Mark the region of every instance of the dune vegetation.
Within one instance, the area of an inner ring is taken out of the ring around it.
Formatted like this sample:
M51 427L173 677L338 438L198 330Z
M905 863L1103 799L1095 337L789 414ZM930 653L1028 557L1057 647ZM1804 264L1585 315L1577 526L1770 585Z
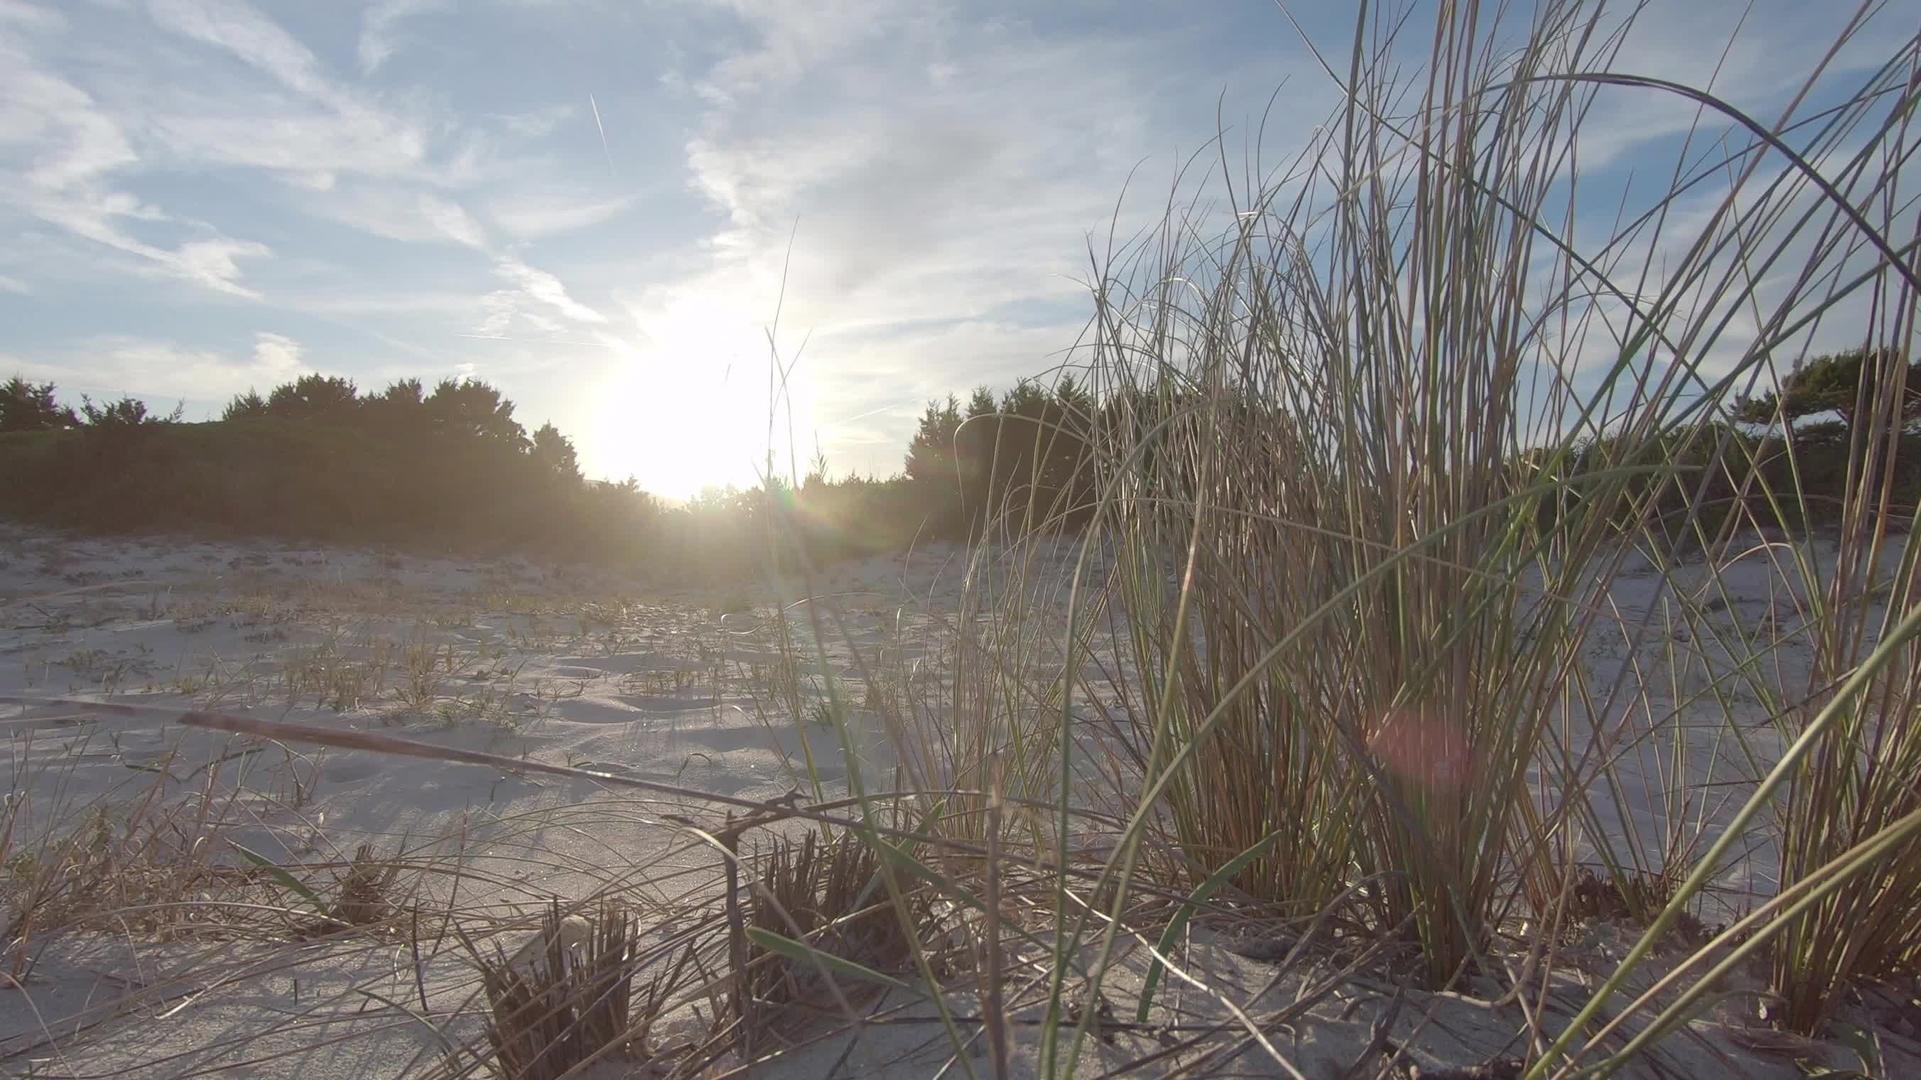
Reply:
M879 1053L896 1075L1869 1075L1921 1069L1921 570L1913 354L1921 276L1912 175L1921 37L1882 43L1879 62L1814 73L1783 116L1745 117L1709 92L1627 74L1619 24L1572 0L1519 16L1446 4L1431 27L1363 17L1352 56L1325 61L1347 95L1311 142L1278 161L1220 140L1174 181L1160 223L1097 248L1088 325L1065 366L1007 393L930 404L898 479L795 477L711 504L667 508L622 485L582 481L559 432L526 435L485 387L404 385L372 397L314 382L349 418L325 423L254 398L207 425L55 417L46 430L0 436L1 507L18 516L70 525L524 549L754 576L764 598L676 638L689 666L631 672L630 696L674 702L699 680L787 747L787 796L702 786L698 763L642 773L411 732L268 713L191 695L188 733L370 755L384 762L596 785L591 798L530 804L485 826L558 884L499 894L444 843L389 831L349 860L223 846L213 772L106 825L50 828L13 801L0 825L12 975L54 934L246 938L280 977L340 948L389 958L399 999L351 984L337 998L433 1035L409 1068L438 1075L820 1075ZM1576 228L1582 121L1603 94L1687 104L1699 132L1659 194L1620 211L1608 236ZM941 542L953 587L872 606L837 563ZM366 699L444 701L434 649L390 656ZM180 700L17 693L24 719L92 708L174 716ZM541 861L550 835L643 826L661 846ZM244 1061L268 1035L307 1049L324 1041L290 1010L223 1044ZM427 942L470 965L456 993L425 976ZM1379 60L1426 41L1422 73ZM123 1022L165 1029L158 1005Z

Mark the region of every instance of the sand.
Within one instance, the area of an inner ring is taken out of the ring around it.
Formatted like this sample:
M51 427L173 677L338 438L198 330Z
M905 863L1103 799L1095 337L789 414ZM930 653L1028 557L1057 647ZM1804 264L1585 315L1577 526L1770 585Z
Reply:
M148 706L135 715L96 715L80 707L0 705L9 751L4 767L21 835L101 818L109 830L156 804L219 811L208 862L245 871L249 857L299 868L316 887L339 875L360 844L437 868L408 886L462 912L462 927L482 951L519 947L547 899L625 887L665 910L712 891L719 861L679 823L714 819L714 806L584 779L335 749L181 727L172 716L188 708L382 734L758 801L811 792L806 761L835 793L853 767L884 784L896 765L878 728L859 728L852 758L815 714L825 697L822 673L782 669L777 630L825 612L841 630L825 660L850 694L860 694L860 654L932 655L957 616L966 553L944 546L834 566L815 583L816 613L748 585L715 587L516 559L470 560L262 542L79 538L0 525L0 696ZM347 934L299 941L301 897L283 882L254 872L229 920L204 917L35 938L0 984L0 1073L45 1075L388 1077L470 1069L480 1032L472 958L447 921L400 935ZM1214 1067L1257 1075L1374 1075L1389 1044L1428 1067L1478 1065L1521 1052L1517 1003L1412 991L1377 972L1337 980L1339 990ZM1088 1045L1085 1075L1166 1049L1196 1028L1281 1008L1332 967L1283 972L1274 954L1203 931L1188 943L1157 1030L1106 1030ZM961 1069L926 997L896 991L861 1004L886 1020L782 1053L755 1070L770 1076L922 1076ZM1797 1059L1853 1064L1845 1046L1778 1042L1730 1006L1709 1014L1636 1068L1649 1074L1797 1076ZM1775 619L1791 639L1797 599L1765 548L1722 569L1734 592L1727 619ZM1569 1002L1633 940L1626 928L1598 925L1568 944L1560 981ZM1627 625L1670 636L1661 575L1636 564L1609 590ZM1731 911L1772 888L1773 853L1761 845L1723 876L1717 897ZM1921 1069L1921 1050L1885 1007L1861 1013L1882 1031L1890 1076ZM1598 683L1620 673L1639 641L1632 632L1596 635L1583 659ZM1029 1012L1012 1033L1015 1075L1032 1075L1036 1027ZM1746 769L1704 724L1698 769ZM1130 947L1111 983L1120 999L1140 984L1145 951ZM705 1016L685 1009L656 1035L664 1045L695 1037ZM1806 647L1779 649L1780 678L1805 680ZM1731 811L1726 800L1696 809L1707 828ZM1643 827L1657 834L1666 817L1645 804ZM957 1013L979 1008L971 994L947 995ZM966 1068L989 1074L980 1042ZM1048 571L1058 580L1072 553L1063 548ZM1680 586L1706 579L1683 567ZM1686 694L1686 675L1662 693Z

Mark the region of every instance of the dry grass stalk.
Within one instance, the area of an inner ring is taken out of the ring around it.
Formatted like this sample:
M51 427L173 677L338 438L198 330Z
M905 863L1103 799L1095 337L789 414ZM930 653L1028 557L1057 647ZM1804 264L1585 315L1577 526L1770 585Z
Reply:
M167 797L171 783L164 770L128 805L61 809L55 820L80 819L68 828L36 828L25 784L0 803L0 896L0 949L10 976L24 977L38 944L59 930L101 928L159 938L204 931L234 932L265 897L250 892L258 875L251 869L224 865L217 857L227 849L226 799L221 793L219 765L207 770L204 785L184 799ZM223 900L244 901L230 909L223 908Z
M395 895L395 887L402 864L398 861L376 857L370 844L359 844L350 862L337 876L333 900L327 904L324 914L307 922L301 929L301 937L324 935L347 928L375 927L390 921L398 911Z
M613 1053L646 1053L646 1039L681 972L684 959L650 985L638 1014L632 1008L638 925L624 904L604 899L592 917L563 916L557 901L549 908L534 939L511 958L503 950L479 965L488 1005L487 1035L497 1072L506 1080L556 1080L578 1066Z
M758 860L759 866L746 912L747 927L806 945L816 951L884 974L909 967L916 945L906 933L880 875L879 861L873 850L845 831L827 840L811 829L797 840L777 836ZM742 973L746 992L755 1008L818 1002L835 975L807 962L753 944L748 948ZM843 976L837 982L839 994L851 994L858 989Z

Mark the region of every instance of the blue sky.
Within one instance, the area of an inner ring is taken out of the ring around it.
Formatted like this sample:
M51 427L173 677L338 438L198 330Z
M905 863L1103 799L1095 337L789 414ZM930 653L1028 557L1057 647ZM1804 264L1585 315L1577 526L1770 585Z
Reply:
M792 432L804 455L820 447L836 471L894 472L924 401L984 382L999 386L1057 363L1085 321L1088 235L1103 233L1132 172L1135 210L1151 211L1182 160L1214 134L1217 116L1242 133L1280 87L1266 140L1278 158L1334 106L1333 88L1272 2L981 4L912 0L299 0L0 0L0 373L55 379L69 396L133 394L206 417L232 394L318 370L376 389L401 376L475 375L503 387L530 427L550 419L577 440L586 469L680 497L708 483L749 481L766 434L767 328L779 310L779 348L794 364ZM1845 17L1821 3L1662 2L1643 13L1620 67L1715 87L1759 112L1782 104ZM1671 103L1610 93L1590 119L1583 180L1601 187L1668 164L1692 113ZM1352 32L1348 5L1297 3L1291 7L1316 45L1341 55ZM1877 15L1884 46L1921 24L1921 5L1909 0Z

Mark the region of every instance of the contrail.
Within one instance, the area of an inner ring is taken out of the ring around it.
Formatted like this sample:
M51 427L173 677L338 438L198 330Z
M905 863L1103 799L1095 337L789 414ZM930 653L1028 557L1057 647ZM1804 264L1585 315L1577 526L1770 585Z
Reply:
M603 154L611 171L613 167L604 128L594 95L590 92L589 97L590 105L603 149Z
M470 339L540 344L567 344L609 349L618 349L623 347L620 343L579 339L523 337L506 335L459 332L453 332L451 336Z
M850 423L883 413L903 408L910 407L911 403L906 401L880 406L852 416L839 419L834 422L842 424Z

